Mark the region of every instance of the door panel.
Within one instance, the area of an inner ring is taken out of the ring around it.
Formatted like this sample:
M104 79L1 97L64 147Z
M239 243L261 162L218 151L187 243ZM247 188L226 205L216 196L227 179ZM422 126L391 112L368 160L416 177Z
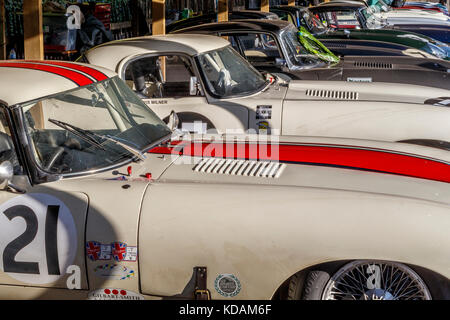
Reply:
M186 98L144 99L144 101L160 118L164 119L168 117L172 110L179 114L180 120L180 129L195 126L195 131L197 134L199 129L198 122L204 123L207 119L218 132L223 132L227 129L239 129L246 130L248 127L248 111L246 107L240 104L227 102L219 102L212 104L208 104L205 97L190 97ZM183 113L190 115L186 123L183 123ZM197 118L195 115L199 115ZM193 130L188 130L192 132Z
M210 103L207 98L200 82L200 77L197 72L190 57L182 55L159 54L161 55L145 55L135 58L130 62L122 63L121 68L125 68L123 74L128 85L139 94L145 103L162 119L166 119L172 111L176 112L180 119L179 128L186 131L205 134L207 129L217 129L220 133L228 129L235 129L246 130L248 126L248 111L246 107L236 103L217 101ZM195 96L190 94L190 84L197 79L197 91Z
M19 194L6 191L0 191L0 284L60 288L67 288L67 278L77 272L80 286L76 289L87 289L84 252L84 238L88 199L84 194L72 192L59 192L53 189L38 186L31 188L26 194ZM0 290L0 298L8 298L3 296L2 290Z
M419 104L395 103L348 101L304 101L300 103L295 101L286 101L283 108L283 135L297 135L331 137L350 138L387 141L399 141L417 138L447 141L450 139L450 133L448 129L448 117L445 108L428 109ZM433 122L433 126L428 125Z

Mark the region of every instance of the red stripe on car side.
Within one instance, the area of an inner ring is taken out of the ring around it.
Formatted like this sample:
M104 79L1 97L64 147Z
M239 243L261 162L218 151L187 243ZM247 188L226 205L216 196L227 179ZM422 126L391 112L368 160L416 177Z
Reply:
M102 72L88 66L81 65L70 63L58 61L32 61L38 63L43 63L49 65L55 65L82 72L94 78L95 80L100 81L104 80L108 78L108 76L103 73Z
M315 165L325 165L388 173L445 182L450 183L450 164L417 156L379 150L372 150L341 146L293 145L272 145L235 143L231 144L211 143L183 143L173 147L158 147L150 150L151 153L174 154L203 157L234 158L252 160L260 160L310 164Z
M82 86L88 85L94 83L91 79L84 75L76 71L69 70L61 67L41 64L24 62L19 62L15 63L9 62L4 63L0 63L0 67L20 68L25 69L29 69L47 72L59 75L76 83L77 85Z

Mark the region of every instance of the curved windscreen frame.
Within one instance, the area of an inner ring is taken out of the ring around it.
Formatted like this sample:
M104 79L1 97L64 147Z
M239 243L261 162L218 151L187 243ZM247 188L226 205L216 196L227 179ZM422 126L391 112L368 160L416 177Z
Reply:
M268 84L268 80L258 71L244 58L229 45L222 48L201 53L195 56L197 67L201 75L205 88L213 98L224 99L246 96L256 93L264 89Z
M134 159L136 155L131 149L143 153L161 140L170 138L171 132L164 122L121 80L117 76L90 85L77 88L17 105L15 109L19 111L20 122L26 135L29 157L32 161L33 165L46 174L66 177L90 174L119 166Z

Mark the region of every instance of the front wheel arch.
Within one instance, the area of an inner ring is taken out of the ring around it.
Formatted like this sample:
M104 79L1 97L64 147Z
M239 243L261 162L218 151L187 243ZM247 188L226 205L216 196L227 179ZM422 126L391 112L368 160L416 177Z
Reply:
M303 291L307 279L310 272L316 271L320 271L328 273L331 276L337 272L342 267L350 262L362 260L380 260L378 259L355 259L351 260L341 260L317 264L299 271L294 274L284 281L277 289L272 297L272 300L286 300L289 295L296 294L292 292L293 288L290 285L291 281L295 281L300 287L296 289ZM426 268L415 265L405 263L398 261L388 261L391 262L395 262L403 264L411 269L420 276L427 286L433 300L450 300L450 279L436 272Z

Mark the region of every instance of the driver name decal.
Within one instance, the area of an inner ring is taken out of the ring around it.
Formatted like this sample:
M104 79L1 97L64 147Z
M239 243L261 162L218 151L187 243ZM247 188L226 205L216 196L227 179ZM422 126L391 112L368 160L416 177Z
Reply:
M168 101L166 100L150 100L150 104L168 104Z
M99 289L89 292L88 296L88 300L144 300L144 297L140 294L128 290L117 288L106 288L102 289Z

